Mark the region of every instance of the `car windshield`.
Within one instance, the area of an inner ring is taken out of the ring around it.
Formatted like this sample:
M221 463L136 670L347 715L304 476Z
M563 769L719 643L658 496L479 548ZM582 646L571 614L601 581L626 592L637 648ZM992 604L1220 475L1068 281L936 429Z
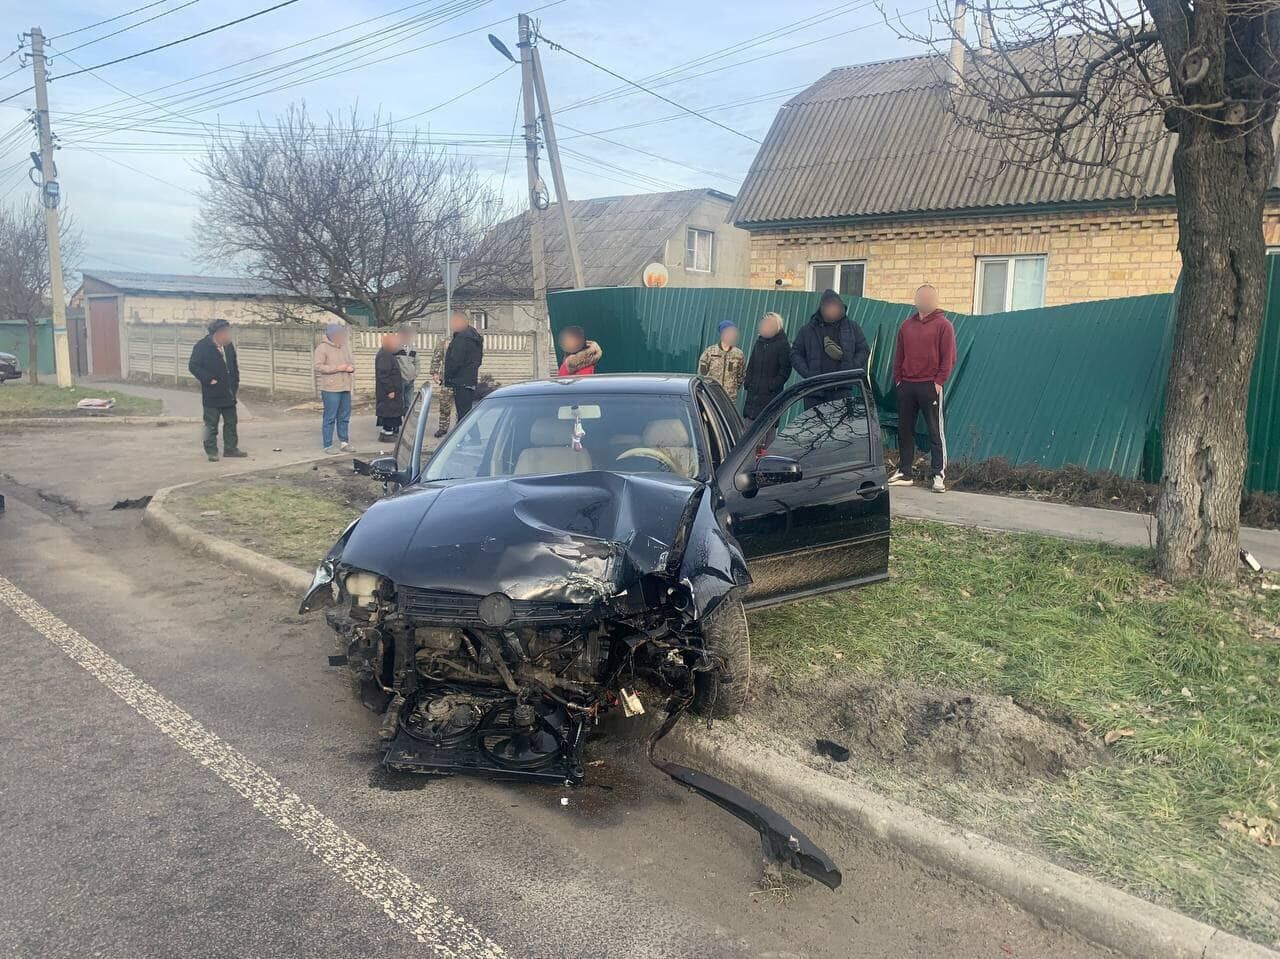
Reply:
M497 397L486 399L461 427L451 433L431 459L422 477L425 481L576 472L597 469L625 473L669 473L691 478L701 474L701 461L690 416L689 401L683 397L642 394L586 394L575 390L573 399L553 395Z

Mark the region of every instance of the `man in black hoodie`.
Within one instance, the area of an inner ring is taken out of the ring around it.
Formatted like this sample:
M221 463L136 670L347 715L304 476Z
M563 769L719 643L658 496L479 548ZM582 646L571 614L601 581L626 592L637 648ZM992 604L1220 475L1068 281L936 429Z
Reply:
M449 322L452 333L444 358L443 385L452 390L457 418L459 423L469 412L475 400L478 373L483 357L483 337L473 328L467 315L456 310L450 317Z
M822 294L818 310L799 332L791 352L792 365L799 375L806 379L826 373L842 370L866 369L871 349L860 326L848 317L844 301L834 290L828 289ZM848 394L839 389L806 396L804 403L806 409Z
M231 326L225 319L215 319L208 326L208 334L194 345L189 360L189 372L201 383L203 414L203 445L209 461L215 462L219 459L217 442L218 426L221 418L223 432L224 456L234 458L247 456L238 446L238 421L236 405L240 377L235 348L231 341Z
M771 312L764 314L759 326L759 334L748 359L744 381L746 396L743 409L743 417L748 423L756 418L774 397L781 393L791 373L792 367L790 344L783 328L783 319L778 313Z

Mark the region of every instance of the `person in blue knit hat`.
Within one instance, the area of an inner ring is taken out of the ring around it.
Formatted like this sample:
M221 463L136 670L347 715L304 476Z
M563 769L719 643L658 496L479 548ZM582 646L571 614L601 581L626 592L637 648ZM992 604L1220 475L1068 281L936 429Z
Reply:
M724 320L718 326L719 341L706 348L700 356L698 364L698 374L719 382L732 402L736 403L738 393L745 377L746 361L743 352L737 346L739 334L736 324L730 320Z

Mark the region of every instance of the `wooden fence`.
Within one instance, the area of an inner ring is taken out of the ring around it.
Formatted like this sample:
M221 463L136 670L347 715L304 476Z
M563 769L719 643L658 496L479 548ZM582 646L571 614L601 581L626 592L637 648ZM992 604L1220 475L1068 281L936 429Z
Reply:
M241 386L278 395L317 396L312 352L323 337L323 328L306 325L268 324L236 326L233 336L241 373ZM127 376L144 381L192 383L187 365L193 345L207 333L204 324L173 324L127 323L126 328L127 342ZM536 377L533 333L485 332L485 347L481 375L490 375L502 386ZM374 360L381 337L377 330L351 330L351 338L356 368L356 392L372 394L374 387ZM415 337L422 377L426 375L432 351L443 333L420 333Z

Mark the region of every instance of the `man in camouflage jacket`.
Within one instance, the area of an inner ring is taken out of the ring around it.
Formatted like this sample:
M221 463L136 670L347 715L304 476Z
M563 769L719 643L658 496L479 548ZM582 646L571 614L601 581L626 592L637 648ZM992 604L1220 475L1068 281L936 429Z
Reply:
M719 342L708 347L701 355L698 364L698 374L716 380L722 386L732 402L736 403L738 393L745 377L746 361L743 352L737 347L738 329L732 321L726 320L719 323Z
M445 436L449 430L454 406L452 390L442 384L444 360L450 337L446 335L439 338L433 349L429 366L429 373L434 385L435 402L439 410L439 426L434 435L438 438Z

